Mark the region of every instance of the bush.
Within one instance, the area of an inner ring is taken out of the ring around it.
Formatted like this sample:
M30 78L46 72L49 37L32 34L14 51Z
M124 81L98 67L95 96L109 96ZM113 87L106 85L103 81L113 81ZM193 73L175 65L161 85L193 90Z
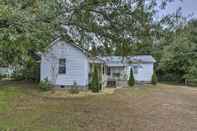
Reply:
M72 87L69 89L69 93L74 94L79 94L80 91L78 87L76 82L74 82Z
M7 78L7 75L0 74L0 80L4 79L2 78Z
M25 78L21 72L22 71L16 70L15 70L12 75L12 78L17 81L20 81L25 79Z
M158 83L158 79L156 74L154 70L152 77L152 84L155 85Z
M39 87L42 91L46 91L50 90L51 87L49 83L48 79L42 81L40 81L39 86Z
M3 78L3 75L1 73L0 75L0 80L4 79Z
M133 71L131 67L130 74L128 82L128 84L131 88L132 87L135 85L135 80L133 75Z
M40 68L39 64L35 61L30 59L31 60L27 60L23 65L19 67L13 72L12 77L13 79L17 81L24 80L30 80L34 82L39 82L40 80Z
M92 92L97 93L101 90L101 86L102 86L99 81L98 71L96 66L94 66L94 69L91 83L89 84L89 88Z
M185 83L186 85L196 87L197 85L197 79L190 79L185 81L187 82Z

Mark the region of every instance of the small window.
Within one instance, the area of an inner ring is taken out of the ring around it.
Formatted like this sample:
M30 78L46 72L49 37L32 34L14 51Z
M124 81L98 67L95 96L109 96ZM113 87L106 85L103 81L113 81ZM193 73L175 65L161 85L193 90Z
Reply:
M110 76L111 74L111 68L109 67L107 67L107 75Z
M59 59L59 74L66 74L66 59Z
M121 74L119 73L113 73L113 77L120 78Z
M133 72L134 74L138 74L138 66L134 66L133 68Z

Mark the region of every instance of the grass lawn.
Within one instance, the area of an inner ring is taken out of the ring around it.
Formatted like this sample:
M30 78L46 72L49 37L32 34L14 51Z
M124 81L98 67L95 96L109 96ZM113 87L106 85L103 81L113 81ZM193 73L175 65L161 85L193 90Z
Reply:
M193 88L188 88L181 86L162 84L155 86L150 85L145 88L118 89L112 94L106 94L72 98L56 98L44 97L43 93L38 90L34 84L22 82L7 82L1 83L0 81L0 129L10 129L14 131L197 131L197 89Z

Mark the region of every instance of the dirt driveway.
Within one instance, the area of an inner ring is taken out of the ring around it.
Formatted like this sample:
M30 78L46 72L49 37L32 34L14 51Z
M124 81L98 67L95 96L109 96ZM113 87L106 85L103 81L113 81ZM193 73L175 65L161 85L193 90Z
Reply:
M135 102L135 106L131 107L132 110L134 110L135 118L135 124L134 131L197 131L197 89L194 89L182 87L164 85L160 85L161 88L157 90L151 91L151 93L144 96L140 98L141 97L136 97Z
M6 98L8 94L12 95L14 91L17 97L15 97L9 101L10 105L7 110L0 110L0 129L16 129L16 131L197 131L197 89L160 84L156 87L152 87L128 89L117 89L114 94L79 98L57 99L53 99L36 96L33 89L26 87L30 84L13 84L8 87L12 89L4 91L5 90L0 89L0 94L5 95L0 101L0 105L7 100ZM14 86L17 87L16 90L13 90ZM17 96L16 91L19 95ZM32 95L31 92L34 92Z

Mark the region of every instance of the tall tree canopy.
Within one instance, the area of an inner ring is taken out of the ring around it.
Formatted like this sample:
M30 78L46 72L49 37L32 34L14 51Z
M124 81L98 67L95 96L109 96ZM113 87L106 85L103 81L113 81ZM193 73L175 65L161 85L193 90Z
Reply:
M165 76L164 74L168 74L172 77L166 76L170 79L174 78L175 80L196 79L197 77L197 41L196 37L197 33L197 22L196 20L192 20L186 25L176 30L172 35L172 40L170 44L165 46L161 52L163 54L161 58L161 60L159 64L159 67L161 71L163 76Z
M141 54L152 54L158 61L157 71L164 76L163 74L172 74L177 76L177 79L182 80L188 78L197 77L196 68L196 25L197 27L196 21L187 22L182 16L180 8L176 12L159 19L154 18L158 8L164 9L168 3L173 2L172 0L163 0L162 2L157 0L27 0L0 0L0 64L18 65L16 64L24 65L25 63L32 62L30 52L35 52L42 51L56 38L61 36L78 44L84 48L91 50L96 55L119 55L123 56Z
M37 51L45 47L50 43L53 38L55 32L54 31L58 28L58 21L56 17L58 13L59 9L57 7L56 1L54 0L27 0L29 1L23 0L0 0L1 5L0 6L0 56L6 64L19 64L21 63L27 58L29 49L31 49Z
M140 45L135 47L143 53L150 53L150 48L153 42L150 36L152 35L152 29L153 17L155 12L156 0L84 0L44 0L0 0L1 5L0 6L0 42L1 57L9 64L22 62L21 58L28 56L27 52L29 49L37 51L41 50L47 46L54 38L60 35L63 27L63 35L84 47L88 49L93 45L96 47L101 46L103 50L103 53L108 54L115 52L120 55L126 55L132 52L131 50L135 44ZM163 7L170 0L166 0L162 2Z

